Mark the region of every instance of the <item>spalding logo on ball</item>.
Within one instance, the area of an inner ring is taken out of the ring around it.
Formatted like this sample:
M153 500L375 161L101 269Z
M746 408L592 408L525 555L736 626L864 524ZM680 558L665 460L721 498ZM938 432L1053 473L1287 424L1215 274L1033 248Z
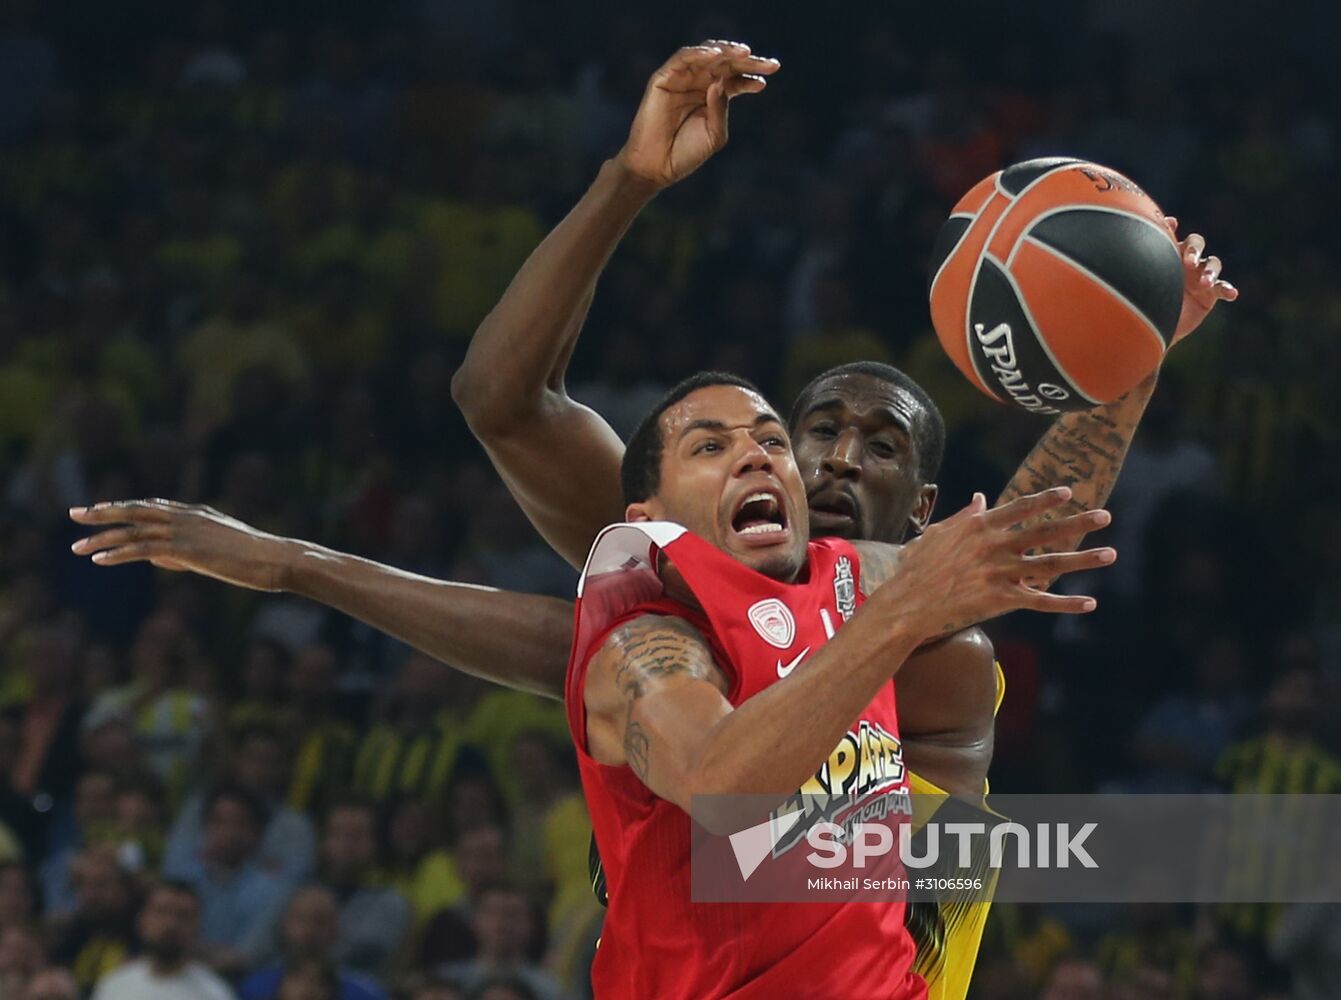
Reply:
M930 287L931 315L939 339L956 366L986 395L1029 411L1050 414L1093 407L1124 395L1158 366L1175 330L1182 304L1183 278L1180 254L1158 206L1138 186L1114 170L1073 158L1047 158L1018 163L979 182L958 203L939 234L932 253Z

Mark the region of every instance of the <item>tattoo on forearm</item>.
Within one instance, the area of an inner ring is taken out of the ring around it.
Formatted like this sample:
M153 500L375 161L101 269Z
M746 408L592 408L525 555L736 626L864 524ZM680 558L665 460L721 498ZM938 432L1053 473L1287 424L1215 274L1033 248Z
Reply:
M1083 487L1083 492L1051 515L1056 518L1104 504L1110 494L1144 407L1143 399L1125 400L1097 410L1065 414L1060 416L1023 462L1001 496L1002 502L1060 485Z
M1042 521L1060 518L1100 507L1108 500L1155 381L1152 376L1127 396L1097 410L1064 414L1058 418L1022 463L1000 497L1001 503L1057 486L1073 486L1073 496L1067 503L1041 516ZM1065 543L1048 549L1072 547L1080 541L1076 537L1068 547Z
M644 728L637 721L629 721L625 729L624 749L625 757L634 772L640 780L646 781L649 765L650 740Z
M614 677L615 683L623 695L631 701L641 699L651 681L676 674L709 680L719 684L724 680L702 635L690 623L671 617L648 616L630 622L612 633L611 638L619 657Z

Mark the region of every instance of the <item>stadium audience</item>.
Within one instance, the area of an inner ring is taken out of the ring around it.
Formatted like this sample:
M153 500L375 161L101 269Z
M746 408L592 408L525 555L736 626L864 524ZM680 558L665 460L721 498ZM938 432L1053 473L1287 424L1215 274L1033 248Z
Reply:
M279 876L262 868L261 839L269 817L265 806L255 795L237 785L222 785L213 790L203 803L203 832L198 853L183 857L176 865L165 864L163 874L193 888L199 898L201 940L213 966L234 976L254 966L269 946L291 886Z
M103 976L93 994L94 1000L234 1000L234 994L225 981L203 964L191 958L197 939L201 909L199 899L193 890L181 884L165 882L150 888L138 918L137 927L143 954Z
M341 914L339 899L331 890L319 885L310 885L297 890L289 901L280 925L280 944L283 960L280 964L257 971L244 980L239 989L240 1000L265 1000L277 994L292 969L304 967L328 967L339 943ZM337 968L334 974L338 1000L386 1000L386 994L373 979Z
M368 801L349 799L333 803L328 809L323 826L318 874L322 882L331 888L340 901L339 930L333 957L342 965L358 971L380 974L387 973L411 926L412 912L410 905L397 890L381 885L381 858L380 829L376 807Z
M267 818L258 853L258 865L262 871L289 882L298 882L310 874L315 862L316 834L310 818L284 804L284 796L289 786L288 748L280 731L254 724L243 730L236 731L225 746L228 778L233 784L249 793L265 806ZM184 803L168 836L163 863L165 868L180 870L201 852L205 797L198 793Z
M133 872L124 867L115 846L105 845L86 849L77 856L71 869L76 898L75 908L66 916L50 921L51 959L71 970L80 990L90 992L104 976L128 960L135 952L138 943L134 937L135 917L140 902L138 885Z
M823 33L803 5L776 5L764 22L700 0L643 16L612 5L426 3L286 8L195 0L140 19L114 5L8 4L0 15L0 820L0 998L41 1000L220 1000L237 984L246 1000L402 995L412 1000L580 998L601 914L586 883L587 824L560 707L469 682L373 631L301 600L234 590L141 565L105 568L68 554L67 505L148 494L209 503L251 523L459 580L570 594L574 576L533 533L471 439L447 388L468 336L534 244L624 138L628 111L658 58L685 39L739 33L785 63L776 87L733 114L731 148L649 207L609 266L570 374L573 390L625 428L658 389L704 366L738 369L782 403L816 370L863 355L911 371L941 404L950 430L940 512L1002 485L1044 425L986 403L949 364L927 327L924 263L949 206L980 176L1012 160L1062 153L1094 157L1132 174L1189 229L1205 232L1243 298L1172 352L1111 504L1120 563L1098 581L1100 610L1080 621L1007 620L991 627L1008 680L992 773L996 791L1332 791L1341 777L1341 396L1339 232L1319 205L1337 170L1336 60L1317 58L1329 31L1163 4L1160 33L1110 5L1041 0L1008 34L964 32L954 5L836 6ZM974 997L1232 1000L1331 996L1337 949L1332 909L1246 906L1115 911L1104 918L1000 904L989 923Z

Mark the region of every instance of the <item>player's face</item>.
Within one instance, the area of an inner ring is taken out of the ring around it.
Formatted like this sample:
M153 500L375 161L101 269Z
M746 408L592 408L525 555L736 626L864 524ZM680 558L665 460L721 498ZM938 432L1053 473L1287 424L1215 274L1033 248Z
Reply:
M839 375L820 384L794 427L794 447L797 464L806 487L812 535L895 542L921 530L929 521L937 488L920 482L920 460L915 429L924 415L916 399L900 387L868 374Z
M808 533L804 491L785 429L775 412L758 394L735 386L711 386L697 390L664 412L660 420L663 448L658 494L647 502L630 506L630 520L644 517L678 522L749 567L778 579L793 580L805 564Z

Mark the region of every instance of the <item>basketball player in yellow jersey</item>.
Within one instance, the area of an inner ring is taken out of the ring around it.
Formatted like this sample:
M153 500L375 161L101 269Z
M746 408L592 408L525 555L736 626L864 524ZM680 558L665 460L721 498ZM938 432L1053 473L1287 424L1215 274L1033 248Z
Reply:
M563 377L604 264L633 219L657 191L693 171L724 145L727 99L758 90L777 65L734 43L712 43L678 52L651 80L624 150L604 166L584 198L534 252L479 330L452 388L473 429L534 524L564 557L580 568L598 530L623 516L619 479L623 444L601 417L566 396ZM153 500L71 512L80 524L131 524L77 543L76 552L99 555L104 566L143 558L258 589L284 589L330 604L464 670L510 686L561 698L572 606L531 595L505 594L420 578L306 543L266 536L215 512ZM789 421L797 461L806 484L813 534L896 542L918 535L931 520L944 435L940 414L920 386L888 365L858 364L831 370L801 392ZM917 651L898 673L898 698L903 749L916 791L984 797L1002 679L988 639L976 628ZM1103 505L1155 384L1154 375L1126 397L1091 412L1063 414L1049 429L1006 487L1005 500L1060 484L1074 488L1067 512ZM988 905L962 906L952 901L911 924L933 997L960 998L966 993ZM1202 259L1204 241L1194 234L1183 244L1186 292L1177 338L1194 330L1217 300L1237 294L1219 278L1219 259Z

